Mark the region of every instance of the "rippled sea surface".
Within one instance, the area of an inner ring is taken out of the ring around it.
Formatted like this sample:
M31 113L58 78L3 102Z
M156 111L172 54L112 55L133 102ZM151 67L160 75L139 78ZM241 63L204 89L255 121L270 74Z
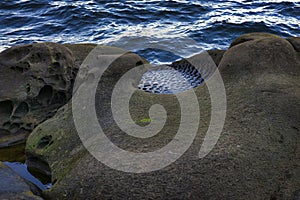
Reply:
M259 1L239 0L224 1L220 0L212 1L191 1L179 0L167 1L145 0L139 1L135 0L105 1L76 1L13 0L0 2L0 50L18 44L23 44L35 42L48 41L63 43L94 43L118 46L122 45L134 50L154 63L161 63L171 61L178 57L188 56L199 49L226 49L234 38L241 34L251 32L268 32L277 34L284 37L300 36L300 0L279 1L275 0L263 0ZM162 49L166 46L180 44L177 55L163 51L151 49L148 44L161 44ZM196 43L187 43L182 38L192 38Z

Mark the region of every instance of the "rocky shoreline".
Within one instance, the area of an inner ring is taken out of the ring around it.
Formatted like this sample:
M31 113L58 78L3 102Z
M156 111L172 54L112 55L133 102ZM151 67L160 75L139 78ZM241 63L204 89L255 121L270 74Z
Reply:
M46 199L223 199L300 199L300 37L285 39L272 34L262 33L249 33L236 38L227 50L212 50L208 52L219 69L224 82L227 98L227 114L224 128L217 144L209 155L202 159L196 157L210 121L210 98L206 85L202 84L194 89L200 103L201 121L195 141L186 153L175 162L166 168L150 173L132 174L114 170L96 160L83 146L77 133L73 120L71 99L74 81L79 67L88 54L97 45L91 44L68 44L40 43L13 47L0 53L0 161L24 161L23 149L26 141L26 161L31 171L49 178L54 186L50 189L37 194ZM132 116L143 125L142 119L147 118L149 106L158 102L165 106L167 110L175 114L170 117L161 133L154 137L145 144L140 140L133 140L124 136L102 105L110 100L110 88L127 69L149 62L135 54L129 53L116 60L111 66L114 71L109 71L105 76L106 81L102 85L103 90L95 96L100 102L96 108L99 121L105 122L104 131L113 142L122 148L132 151L150 151L163 146L169 142L178 128L178 106L175 95L158 95L138 91L132 98ZM12 190L9 198L18 197L25 192ZM7 198L7 193L1 191L0 196ZM0 169L0 177L5 172Z

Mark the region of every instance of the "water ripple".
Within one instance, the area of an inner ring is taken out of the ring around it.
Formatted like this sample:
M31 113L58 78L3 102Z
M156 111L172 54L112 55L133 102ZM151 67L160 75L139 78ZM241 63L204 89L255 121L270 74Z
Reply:
M47 0L13 0L11 1L1 1L0 6L0 50L18 44L24 44L33 42L50 41L64 43L80 43L84 42L101 43L111 45L123 44L130 41L137 40L141 42L134 47L150 60L158 63L172 58L165 52L160 53L161 60L157 58L158 54L152 50L142 49L147 43L179 41L181 36L189 36L199 43L198 47L186 46L187 49L197 48L212 49L225 49L236 36L248 32L261 31L274 33L284 37L299 36L300 30L300 2L296 0L265 0L251 1L247 0L213 1L201 1L173 0L169 1L147 0L138 1L134 0L122 0L117 2L105 0L74 1L66 0L51 1ZM179 56L186 56L182 50Z

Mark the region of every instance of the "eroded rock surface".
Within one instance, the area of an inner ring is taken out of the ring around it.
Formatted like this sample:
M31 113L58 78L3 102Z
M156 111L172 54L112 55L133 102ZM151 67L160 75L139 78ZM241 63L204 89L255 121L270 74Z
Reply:
M75 74L74 65L74 60L71 51L62 45L51 43L39 43L34 44L12 47L0 53L0 148L0 160L8 160L1 155L5 156L4 149L25 142L28 135L38 124L53 116L58 108L65 104L70 99L72 92L72 86ZM9 160L14 160L13 155Z
M227 96L227 113L224 128L217 144L211 152L203 159L198 159L198 153L210 121L211 106L209 92L205 84L200 85L194 89L200 103L201 119L197 136L189 150L179 159L167 167L150 173L132 174L112 169L97 160L83 147L74 125L71 103L66 105L52 118L39 125L30 136L26 147L29 160L38 159L49 164L52 175L53 188L43 193L49 199L84 199L88 198L115 199L268 199L298 199L300 186L300 60L294 47L286 40L279 37L257 37L232 46L224 55L218 66L223 79ZM113 64L98 87L96 110L99 122L108 138L121 148L135 152L146 152L158 149L170 142L176 133L180 124L180 109L175 95L158 95L137 91L131 99L130 109L132 117L136 123L144 126L148 124L150 106L156 103L162 104L168 112L168 118L164 127L160 133L146 140L133 138L122 132L115 123L108 107L114 83L118 80L123 73L143 62L140 58L133 55L128 55Z

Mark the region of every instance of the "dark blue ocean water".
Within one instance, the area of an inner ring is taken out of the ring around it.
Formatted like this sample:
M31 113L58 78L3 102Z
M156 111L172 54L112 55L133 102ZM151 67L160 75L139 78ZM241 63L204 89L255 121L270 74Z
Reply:
M177 0L168 1L146 0L129 0L111 1L101 0L77 1L61 0L57 1L41 0L10 0L0 2L0 45L2 49L18 44L24 44L33 42L50 41L62 43L94 43L110 45L126 45L135 50L153 62L167 62L172 60L174 56L166 52L148 49L142 49L149 44L162 43L166 45L173 44L181 44L180 49L188 49L178 53L180 56L187 56L190 49L226 49L234 38L244 33L253 32L268 32L277 34L284 37L300 36L300 0L260 0L256 1L242 0L236 0L224 1L220 0L210 1L199 1ZM189 37L196 41L197 45L184 45L180 43L182 37Z

